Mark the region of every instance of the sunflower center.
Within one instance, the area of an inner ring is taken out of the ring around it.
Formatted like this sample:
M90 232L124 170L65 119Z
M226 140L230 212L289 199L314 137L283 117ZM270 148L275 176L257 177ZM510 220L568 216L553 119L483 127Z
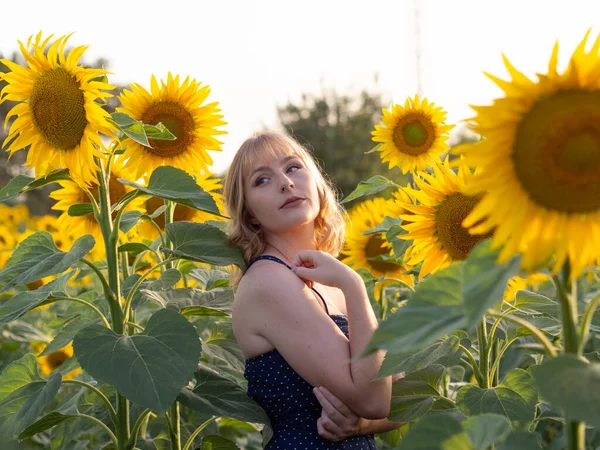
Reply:
M513 158L516 174L523 188L534 202L545 208L565 213L588 213L600 209L600 129L600 91L571 90L559 92L538 101L525 116L517 130L513 151Z
M87 124L84 93L80 88L79 82L63 68L55 68L39 75L35 80L31 93L29 104L33 122L37 130L46 141L55 148L66 151L75 149L81 142Z
M365 246L365 254L371 266L380 272L385 273L398 270L398 266L392 263L369 259L383 255L389 252L389 248L387 247L386 242L379 234L372 234L370 237Z
M69 355L65 352L59 350L48 355L47 358L47 362L51 369L52 370L53 370L62 365L69 357Z
M191 221L196 211L195 209L184 206L185 205L176 204L175 209L173 216L173 222L186 221ZM146 202L145 206L148 214L150 215L154 213L158 208L164 205L164 200L158 197L150 197ZM165 214L163 213L153 219L161 229L164 229L165 223Z
M399 151L403 153L415 156L425 153L430 149L435 139L435 131L434 126L430 119L422 114L416 113L412 113L401 119L396 126L393 133L394 142Z
M440 203L435 214L435 221L438 239L446 252L455 260L464 260L477 243L493 234L491 233L480 235L471 235L468 230L462 227L461 223L481 199L481 195L475 196L468 196L461 193L453 193Z
M146 148L147 151L161 157L167 158L171 158L183 153L189 148L193 141L195 128L193 117L185 107L178 103L170 101L162 101L152 104L142 115L142 121L147 124L157 125L161 121L177 139L173 140L156 140L150 139L149 142L152 148Z

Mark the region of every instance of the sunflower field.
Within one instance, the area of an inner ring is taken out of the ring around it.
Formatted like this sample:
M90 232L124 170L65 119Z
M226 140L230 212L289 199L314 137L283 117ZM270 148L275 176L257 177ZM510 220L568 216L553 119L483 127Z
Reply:
M227 215L220 192L221 180L211 173L211 151L220 151L226 123L206 84L171 74L165 79L150 78L149 89L134 83L119 96L120 109L109 115L102 106L113 90L105 70L85 67L79 62L87 46L66 47L71 36L45 37L41 33L19 44L25 65L3 60L9 71L0 74L0 102L15 102L6 119L6 152L27 151L26 166L34 176L18 175L0 190L0 432L3 449L172 449L261 449L273 433L264 411L245 394L244 359L230 329L233 291L229 282L232 271L246 268L240 251L227 242ZM547 72L532 80L504 59L510 80L486 74L505 94L490 105L473 107L476 115L467 122L480 140L450 148L445 110L418 95L385 109L372 135L382 162L407 174L408 184L399 186L380 174L362 182L342 203L355 202L348 210L346 240L340 259L360 273L381 323L366 351L387 350L379 376L395 375L389 420L405 425L376 437L380 449L498 450L535 449L598 450L600 444L600 35L592 41L587 34L572 54L565 70L558 70L558 44L552 50ZM61 216L33 217L18 201L19 195L53 182L59 187L50 194Z

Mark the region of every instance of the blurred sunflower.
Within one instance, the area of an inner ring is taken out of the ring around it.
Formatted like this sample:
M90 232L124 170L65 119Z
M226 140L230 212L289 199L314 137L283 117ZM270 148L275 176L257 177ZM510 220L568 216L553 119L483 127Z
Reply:
M178 138L174 140L149 140L151 147L145 147L128 138L123 141L123 145L127 147L123 155L125 175L133 180L137 180L162 165L169 165L184 170L192 175L208 170L213 161L208 153L209 150L220 151L222 142L213 137L227 132L216 128L227 124L222 119L217 102L202 105L210 93L210 88L188 77L181 83L178 75L174 77L169 73L166 84L162 79L160 87L154 75L151 79L151 93L138 84L131 84L131 90L124 90L119 98L123 106L117 110L145 123L155 125L161 122Z
M222 187L221 180L210 173L206 173L196 177L196 183L213 198L220 212L224 213L224 202L222 194L219 192ZM185 206L180 204L176 204L173 216L173 222L184 221L191 221L201 223L207 220L215 220L222 221L225 219L213 214ZM139 234L144 237L152 240L158 237L158 231L149 221L145 220L139 224ZM164 205L164 199L157 197L146 197L143 207L148 215L152 214L160 207ZM165 224L165 214L164 212L153 219L163 231Z
M505 57L504 62L512 80L506 82L487 74L506 94L505 98L496 99L492 105L475 107L474 130L486 138L477 146L461 150L466 164L482 168L465 191L471 195L483 195L483 199L463 223L472 233L488 233L494 228L494 246L503 246L499 261L505 261L518 251L523 253L522 265L525 270L530 271L546 264L550 255L555 257L554 272L569 259L572 277L579 277L586 267L595 263L600 253L600 35L586 53L589 31L574 52L564 73L558 73L558 42L554 47L546 74L533 81L514 68Z
M22 204L18 205L11 206L4 204L0 204L0 217L2 217L2 224L7 227L15 231L24 231L23 227L27 222L30 218L29 210L27 206Z
M408 264L415 265L422 263L418 279L447 267L455 260L464 260L477 243L491 235L491 231L484 235L472 235L460 224L481 200L481 195L470 196L462 193L469 170L461 166L456 174L449 166L448 157L444 162L433 165L433 174L418 172L414 180L418 189L408 188L408 195L418 202L414 204L409 201L400 202L400 206L410 213L399 216L405 221L401 226L408 232L399 238L414 241L406 251L405 258Z
M0 270L3 268L17 246L17 242L15 238L14 233L10 228L0 223Z
M515 298L518 291L523 290L530 288L534 288L547 281L551 279L549 275L542 273L534 273L525 277L515 276L511 278L508 282L503 298L505 302L512 302Z
M393 199L387 200L376 196L376 198L366 200L356 205L350 210L346 230L344 256L341 261L355 269L364 268L369 270L374 277L384 277L388 279L397 279L408 285L413 286L414 276L405 273L411 267L402 266L390 261L385 261L385 255L394 256L392 246L385 238L384 233L364 234L368 230L375 228L383 221L386 216L393 217L399 217L405 210ZM376 299L379 300L383 287L394 282L384 280L376 286L375 293ZM400 197L408 199L405 194L399 193Z
M406 99L404 106L393 104L391 110L383 109L382 125L375 125L375 130L371 132L373 141L381 143L378 149L382 162L388 162L390 169L397 166L404 173L416 170L423 170L433 161L450 148L447 144L448 134L454 125L445 125L446 113L441 107L434 107L434 103L429 103L425 97L422 102L417 94L413 99Z
M0 60L11 71L0 74L0 79L7 83L0 93L0 103L7 101L19 102L6 116L5 127L11 117L17 116L11 125L5 144L10 155L29 146L26 165L35 169L36 176L42 176L58 168L68 168L73 180L82 185L89 185L96 180L97 167L93 157L102 157L103 144L97 132L112 135L111 125L106 120L107 114L98 102L112 96L106 91L115 88L102 81L102 77L108 73L104 70L87 68L76 65L88 46L76 46L66 56L65 49L69 36L61 36L50 45L51 35L42 41L41 31L34 39L30 37L25 45L19 41L21 52L28 64L27 68L5 59Z
M73 356L73 347L71 342L68 345L52 353L42 356L38 356L37 361L42 375L48 376L56 369L66 362L67 359ZM63 379L73 379L82 371L79 367L62 376ZM48 344L46 343L41 343L33 344L32 342L32 348L38 355L45 349Z
M58 219L57 224L62 233L66 235L80 236L86 234L91 234L95 239L97 244L102 241L102 235L100 227L93 213L89 213L81 216L72 216L68 215L68 211L69 207L75 204L90 203L89 198L84 189L77 184L67 180L59 181L60 188L50 193L49 196L58 202L51 208L63 212ZM108 188L111 205L115 203L128 192L134 189L117 181L117 178L125 178L118 167L113 165L111 175L109 179ZM135 209L140 210L143 203L143 198L137 198L128 205L127 209L131 210ZM94 182L89 189L92 196L98 201L98 186ZM95 248L102 247L96 244ZM113 212L113 218L117 214Z

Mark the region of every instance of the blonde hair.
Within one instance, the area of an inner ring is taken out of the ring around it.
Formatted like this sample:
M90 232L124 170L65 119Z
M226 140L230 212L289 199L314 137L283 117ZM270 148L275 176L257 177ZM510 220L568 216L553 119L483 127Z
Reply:
M274 132L263 132L246 140L237 151L225 177L223 189L227 210L230 217L228 238L229 242L241 249L246 264L264 251L266 244L264 234L260 226L252 225L250 212L245 203L244 181L253 167L259 162L264 163L280 155L295 155L300 159L315 178L320 202L320 210L314 222L315 234L315 248L337 256L343 246L345 221L343 209L337 200L336 195L331 183L314 160L309 151L292 138L282 133ZM233 270L231 283L235 288L239 283L243 274L241 270Z

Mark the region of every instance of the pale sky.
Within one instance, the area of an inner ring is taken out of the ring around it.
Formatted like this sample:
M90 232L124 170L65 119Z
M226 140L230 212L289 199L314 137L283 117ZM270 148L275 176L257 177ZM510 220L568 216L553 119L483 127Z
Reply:
M165 78L168 71L185 76L189 75L211 86L210 101L219 101L227 124L222 153L213 153L215 173L225 168L244 139L263 127L274 128L278 125L276 107L300 99L302 93L316 93L334 88L339 93L356 93L365 88L375 91L374 74L379 74L378 90L389 100L400 103L417 92L417 78L414 0L301 0L183 1L179 0L113 1L5 1L1 4L0 53L8 55L17 48L17 42L41 30L59 35L75 32L70 45L91 45L85 56L86 62L101 57L109 59L113 83L137 82L148 87L151 74ZM469 104L488 104L500 91L482 74L483 70L506 78L501 56L503 51L517 68L529 75L545 72L554 42L558 39L561 45L560 60L563 64L589 27L594 38L600 31L600 0L451 0L418 0L420 17L422 89L426 97L447 110L452 123L472 116Z

